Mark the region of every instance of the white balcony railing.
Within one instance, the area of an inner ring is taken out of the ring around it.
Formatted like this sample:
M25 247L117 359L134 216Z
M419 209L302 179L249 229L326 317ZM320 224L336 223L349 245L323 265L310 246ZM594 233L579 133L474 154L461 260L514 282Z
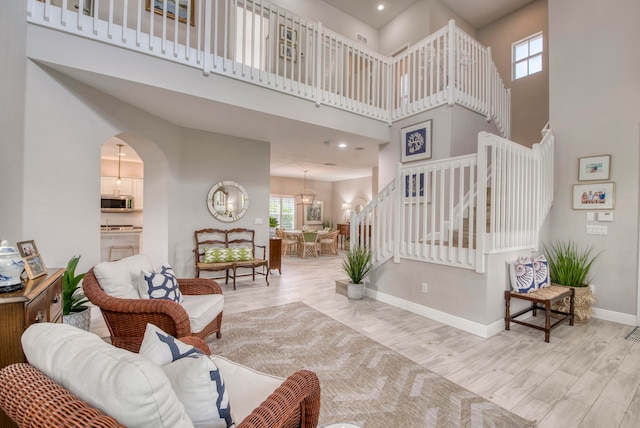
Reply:
M178 19L174 15L176 0L26 0L29 22L201 69L204 74L216 73L313 101L383 121L390 122L444 104L458 103L492 119L504 137L509 138L510 110L510 97L491 58L491 51L457 28L453 22L394 58L385 57L354 41L280 7L268 0L179 0Z
M530 149L494 135L482 132L478 137L478 154L408 165L398 164L396 177L361 213L351 215L351 245L366 246L372 250L374 263L379 264L392 257L396 263L402 258L446 265L485 272L485 254L528 249L537 250L540 229L553 203L553 164L554 142L552 131L545 129L542 141Z

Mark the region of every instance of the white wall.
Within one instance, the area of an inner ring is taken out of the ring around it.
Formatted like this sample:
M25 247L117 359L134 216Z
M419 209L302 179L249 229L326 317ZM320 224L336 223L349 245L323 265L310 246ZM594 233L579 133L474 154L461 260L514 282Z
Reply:
M23 187L23 175L24 154L23 149L26 76L26 13L25 2L21 1L3 2L0 17L0 48L3 58L0 62L0 120L2 156L0 154L0 180L3 184L0 188L0 199L2 203L0 210L0 239L6 239L13 245L22 239L24 194Z
M371 202L373 196L372 181L372 177L364 177L355 179L333 182L333 204L334 208L333 213L334 226L339 223L345 223L345 213L342 209L342 203L351 203L357 199L364 199L367 203Z
M331 217L333 210L333 186L331 182L311 180L306 179L306 187L316 192L315 201L322 201L324 205L323 215L325 219ZM292 196L300 193L304 186L304 179L298 179L286 177L280 177L272 176L270 179L270 193L276 195L287 195ZM300 206L296 206L295 221L295 228L301 228L304 224L304 212Z
M640 58L638 54L640 2L633 0L618 1L615 7L598 0L549 0L550 74L550 120L556 139L555 200L551 215L551 230L558 239L572 239L582 246L592 245L603 254L594 266L596 303L597 308L627 314L636 314L638 270L638 214L640 90ZM612 158L610 181L616 184L614 219L613 223L600 223L608 227L608 234L604 236L585 235L585 211L571 210L572 185L578 184L578 157L609 154Z

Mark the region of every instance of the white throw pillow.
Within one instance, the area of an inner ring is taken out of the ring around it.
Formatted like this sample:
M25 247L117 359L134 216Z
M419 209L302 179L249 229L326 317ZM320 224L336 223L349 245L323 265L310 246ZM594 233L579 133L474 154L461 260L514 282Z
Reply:
M228 393L226 391L224 381L217 366L203 353L196 348L181 341L166 333L156 326L151 324L147 325L139 353L161 366L170 380L174 391L185 407L186 411L196 428L227 428L233 425Z
M194 426L173 389L170 381L162 369L143 356L110 345L94 334L66 324L49 323L33 324L22 334L22 344L27 361L46 375L78 397L104 413L115 418L122 424L129 427L150 428L164 427L169 428L190 428Z
M177 279L171 266L163 264L159 270L155 271L142 270L140 274L143 279L138 282L139 288L138 290L141 298L161 299L174 301L178 303L182 303L182 295L180 291Z
M153 271L153 266L149 257L143 254L138 254L113 262L102 262L97 264L94 268L94 273L98 282L105 293L113 297L128 299L140 299L139 290L140 273L142 270Z
M533 259L533 265L535 277L536 285L536 289L545 288L550 286L550 273L547 258L543 254L538 256Z

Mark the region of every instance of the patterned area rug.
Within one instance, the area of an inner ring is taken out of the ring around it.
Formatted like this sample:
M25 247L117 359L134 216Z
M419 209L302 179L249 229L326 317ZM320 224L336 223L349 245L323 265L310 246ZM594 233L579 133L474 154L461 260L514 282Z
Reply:
M314 371L319 376L322 391L319 426L340 422L348 422L367 428L472 427L533 427L534 423L526 420L434 373L339 322L302 303L298 302L280 306L224 316L222 338L209 340L212 352L258 370L283 377L303 368Z

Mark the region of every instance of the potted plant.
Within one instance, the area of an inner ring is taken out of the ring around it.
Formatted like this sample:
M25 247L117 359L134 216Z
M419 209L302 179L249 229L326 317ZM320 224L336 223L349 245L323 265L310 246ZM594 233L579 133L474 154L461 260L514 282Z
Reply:
M551 282L557 285L574 288L575 292L574 301L574 312L575 320L579 322L586 322L591 316L591 305L596 302L589 286L590 281L589 272L595 260L599 257L600 253L593 255L593 246L581 250L573 241L558 241L548 247L544 244L544 248L548 262ZM566 312L569 310L569 298L566 298L554 305L554 309Z
M371 271L372 267L371 259L372 255L369 249L354 245L347 253L346 258L343 262L342 266L349 277L350 281L347 286L347 297L350 299L362 299L364 296L364 284L362 281L365 276Z
M84 294L79 284L86 274L83 273L76 276L75 272L80 256L73 256L69 261L65 272L62 277L63 320L64 324L69 324L88 331L90 327L90 308L83 305L89 301Z
M275 230L278 226L278 221L276 217L274 216L270 216L269 219L270 235L271 237L275 236Z

